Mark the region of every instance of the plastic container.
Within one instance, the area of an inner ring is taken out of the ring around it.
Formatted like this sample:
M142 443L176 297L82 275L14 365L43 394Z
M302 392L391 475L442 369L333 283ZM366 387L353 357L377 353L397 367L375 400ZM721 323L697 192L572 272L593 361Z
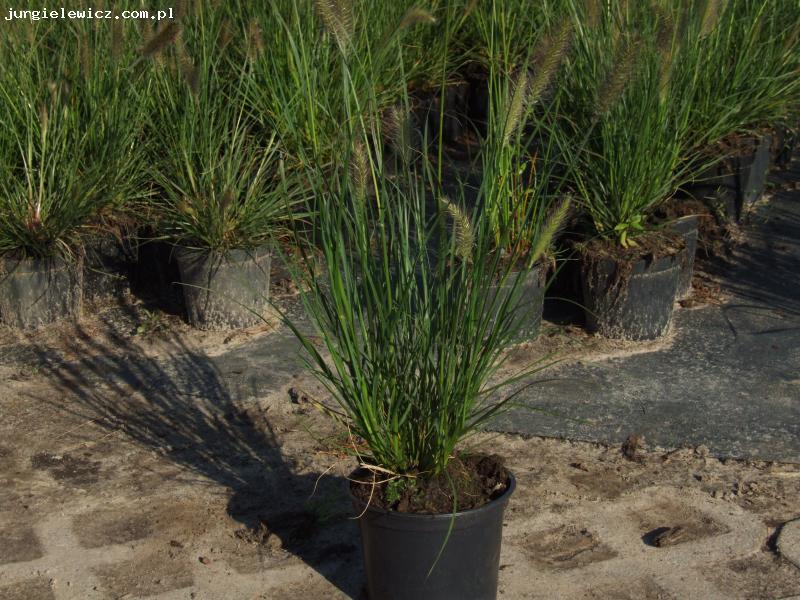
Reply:
M514 477L510 474L508 487L502 496L479 508L453 514L430 515L400 513L367 507L364 502L352 496L353 504L358 514L369 600L451 600L455 599L496 600L497 593L504 512L516 485Z
M771 135L745 136L737 139L736 153L726 157L710 167L695 175L692 182L682 187L681 191L689 197L719 206L731 222L738 222L741 218L744 206L760 199L765 191L773 144Z
M513 337L513 341L518 343L534 340L538 335L541 325L546 284L546 268L542 265L536 264L528 271L511 273L503 286L491 286L487 302L496 312L506 297L510 297L510 301L513 307L514 321L512 325L517 331Z
M4 258L0 260L0 322L15 328L30 330L65 319L79 320L82 313L82 297L83 273L80 261L73 263L59 257L41 259L26 258L22 259Z
M641 259L632 264L622 265L610 259L594 260L584 260L582 271L582 282L587 328L609 338L639 341L656 339L666 333L670 324L682 269L686 261L686 249L675 255L662 257L655 260ZM617 275L621 268L627 271L624 276Z
M741 157L738 173L740 190L743 205L753 203L759 200L764 195L771 159L772 136L764 135L755 139L754 151L745 157Z
M675 220L671 226L672 231L682 236L686 245L686 258L685 262L681 264L681 267L676 295L676 299L684 299L690 294L692 285L693 269L695 261L698 237L698 217L695 215L688 215Z
M87 246L84 262L84 280L83 285L84 301L101 301L111 299L122 299L131 292L131 275L136 264L137 250L135 246L128 241L124 242L113 238L103 238L91 241Z
M233 250L226 253L192 250L180 247L175 253L180 273L182 290L188 319L192 326L202 329L233 329L250 327L262 322L270 307L269 296L271 253L268 248L264 247L251 251Z

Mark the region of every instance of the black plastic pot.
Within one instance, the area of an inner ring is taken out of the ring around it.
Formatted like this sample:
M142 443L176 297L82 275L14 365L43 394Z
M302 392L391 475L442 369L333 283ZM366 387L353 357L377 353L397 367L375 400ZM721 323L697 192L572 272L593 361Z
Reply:
M691 290L693 273L698 237L698 217L695 215L688 215L672 221L671 228L673 232L681 235L686 245L686 259L681 265L676 295L676 299L682 299L687 297Z
M487 301L496 311L507 297L513 307L514 315L514 321L512 325L517 331L512 340L519 343L535 339L538 335L541 325L546 284L547 268L541 264L537 264L529 271L512 272L503 286L496 285L491 287Z
M440 134L447 143L455 143L468 129L469 85L465 80L447 85L443 90L433 90L419 94L420 106L419 118L421 123L425 123L431 133L432 139L437 139Z
M70 319L77 320L82 316L82 284L83 274L80 262L72 263L62 258L54 257L45 259L18 259L6 258L0 259L0 321L12 327L22 329L32 329L62 320Z
M101 301L113 298L119 299L129 294L131 289L131 277L136 261L136 248L132 245L113 238L103 238L91 242L87 244L84 262L84 299L91 302Z
M793 155L796 151L798 143L798 137L797 130L794 130L784 125L779 125L775 127L775 133L773 137L771 157L772 166L779 169L786 169L791 163Z
M740 221L744 205L759 200L764 193L770 161L770 154L773 138L769 135L755 137L751 136L739 139L737 145L737 153L727 157L708 168L696 174L691 182L681 188L682 194L696 200L702 201L721 210L731 222Z
M587 328L609 338L623 339L639 341L655 339L665 334L670 324L682 269L686 260L685 249L673 256L667 256L653 260L640 259L634 263L619 263L607 258L599 259L584 256L582 267L582 282Z
M726 160L698 174L691 183L684 185L679 192L681 196L702 202L722 214L729 222L737 222L740 216L742 205L739 192L739 180L733 160Z
M504 511L517 483L511 474L508 487L502 496L479 508L453 514L429 515L400 513L368 507L360 500L352 496L353 504L358 514L369 600L495 600L497 592Z
M264 247L253 251L231 250L227 254L178 248L176 254L189 324L201 329L232 329L248 327L261 323L269 308L269 295L271 251Z
M480 74L470 78L469 83L470 86L468 108L470 121L476 126L480 135L485 135L489 114L490 95L488 80L486 74Z
M739 172L741 196L744 204L756 202L764 195L771 159L772 135L766 134L756 139L753 153L741 158Z

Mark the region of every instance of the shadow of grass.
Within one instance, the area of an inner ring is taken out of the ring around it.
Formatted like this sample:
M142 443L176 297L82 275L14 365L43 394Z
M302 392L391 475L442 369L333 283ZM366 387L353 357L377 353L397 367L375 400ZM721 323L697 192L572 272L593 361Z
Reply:
M102 316L94 324L93 333L76 325L74 351L84 358L71 362L64 361L59 352L40 344L32 348L42 372L70 402L51 402L54 407L97 422L109 430L122 429L134 442L160 453L186 470L228 490L228 515L254 532L252 538L263 544L270 535L279 538L281 547L308 564L342 592L356 598L361 592L362 566L357 558L358 542L355 524L344 516L351 514L342 477L297 472L299 467L282 452L277 434L264 409L254 402L244 403L233 398L214 359L189 346L177 336L166 334L167 351L157 358L147 356L134 338L127 337ZM99 322L103 335L95 333Z

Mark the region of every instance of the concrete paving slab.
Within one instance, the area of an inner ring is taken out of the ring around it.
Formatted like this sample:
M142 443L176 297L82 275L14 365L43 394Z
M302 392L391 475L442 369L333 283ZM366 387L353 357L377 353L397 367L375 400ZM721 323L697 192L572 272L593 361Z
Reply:
M777 548L780 554L800 569L800 519L796 519L783 525L777 541Z
M529 408L511 411L491 427L499 431L615 443L623 442L630 434L643 435L648 443L667 448L706 445L715 456L800 462L800 194L776 196L752 216L745 243L739 246L730 266L721 271L723 290L730 298L720 306L676 310L671 340L660 349L600 360L591 358L559 367L547 373L548 382L527 388L518 399Z

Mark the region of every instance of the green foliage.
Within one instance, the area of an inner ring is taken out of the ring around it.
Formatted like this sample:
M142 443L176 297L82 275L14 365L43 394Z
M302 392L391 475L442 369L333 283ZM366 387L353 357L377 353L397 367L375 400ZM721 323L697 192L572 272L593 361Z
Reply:
M264 44L271 50L252 62L247 91L248 102L264 127L276 130L291 157L310 156L316 166L329 164L348 141L342 125L368 114L376 114L402 99L411 81L430 79L448 55L436 55L437 44L423 45L427 30L438 23L436 7L428 10L406 1L383 3L348 0L320 0L313 2L278 1L264 4L265 10L253 16L263 34ZM416 61L398 61L400 51L417 56ZM346 88L340 84L344 73L349 80ZM403 42L411 38L413 47Z
M662 11L649 12L628 7L625 11L606 10L592 28L581 27L577 36L573 58L562 80L565 112L560 119L568 137L578 145L577 164L571 175L580 202L596 234L616 238L624 247L634 243L634 237L648 228L648 217L660 203L672 196L686 176L690 149L691 105L684 101L674 101L671 70L674 54L681 51L672 41L673 14Z
M159 56L161 60L149 63L149 86L144 88L141 101L149 106L146 134L151 143L151 172L157 191L150 203L161 234L181 245L219 251L241 248L252 249L278 237L291 219L302 215L292 213L297 201L298 189L289 185L283 169L284 153L274 133L260 131L244 106L242 79L248 74L244 66L235 67L236 56L218 48L224 28L224 20L208 18L201 26L188 20L182 36L167 42Z
M0 43L6 60L0 67L0 251L40 256L77 250L86 231L128 214L143 220L157 216L161 234L185 243L218 248L257 244L279 231L305 190L295 182L309 170L330 169L344 152L352 156L350 130L374 127L368 120L398 118L403 128L383 127L384 140L412 156L422 151L419 141L398 138L418 113L415 99L477 70L489 78L491 115L482 155L494 202L486 204L498 247L542 245L539 230L560 205L563 174L598 232L626 241L648 225L651 209L674 192L698 152L729 135L794 119L800 111L800 5L794 0L655 0L651 3L594 0L542 1L533 10L528 0L402 0L390 3L367 0L279 0L260 2L198 0L178 3L176 22L73 20L6 23ZM437 140L435 167L438 186L443 184L445 163L442 139ZM128 1L113 8L142 8L141 3ZM444 122L444 103L439 104L439 123Z
M800 4L791 0L710 0L703 6L686 8L680 40L682 50L675 62L675 100L691 106L691 143L700 148L714 143L729 135L749 129L767 126L796 117L800 112Z
M568 214L569 202L563 198L562 179L558 173L572 159L570 146L554 125L560 97L550 97L549 90L562 62L567 58L572 34L571 19L563 18L549 29L540 31L538 40L528 49L529 54L524 63L509 74L503 64L510 51L506 46L505 18L497 22L498 4L492 2L493 20L481 14L481 34L491 55L497 58L489 63L488 84L489 112L486 135L482 141L481 166L482 185L481 192L485 197L483 218L487 219L496 247L506 253L520 255L529 267L545 255Z
M0 251L39 257L74 253L81 245L82 234L124 208L144 190L141 145L137 128L144 112L132 94L137 79L126 70L133 60L128 39L130 28L94 28L84 22L38 23L9 24L0 40L0 51L6 58L0 66ZM113 56L112 60L99 60L103 56Z
M322 271L317 268L317 260L309 255L298 273L304 306L314 326L313 336L286 319L304 347L310 367L341 408L338 415L352 433L368 445L371 463L402 475L440 474L460 442L504 407L494 393L514 379L488 384L505 360L504 350L512 343L519 317L508 295L487 294L487 288L498 280L516 286L519 281L501 260L486 220L471 218L471 244L464 244L463 234L446 227L446 213L462 219L464 199L448 211L429 211L428 197L443 198L427 162L387 161L372 142L381 137L380 129L369 129L369 137L351 146L367 153L371 195L364 196L347 156L332 174L315 178L309 183L320 200L316 221Z
M399 501L407 490L413 487L413 479L401 477L389 481L386 485L386 489L384 495L385 500L391 505L392 505Z

